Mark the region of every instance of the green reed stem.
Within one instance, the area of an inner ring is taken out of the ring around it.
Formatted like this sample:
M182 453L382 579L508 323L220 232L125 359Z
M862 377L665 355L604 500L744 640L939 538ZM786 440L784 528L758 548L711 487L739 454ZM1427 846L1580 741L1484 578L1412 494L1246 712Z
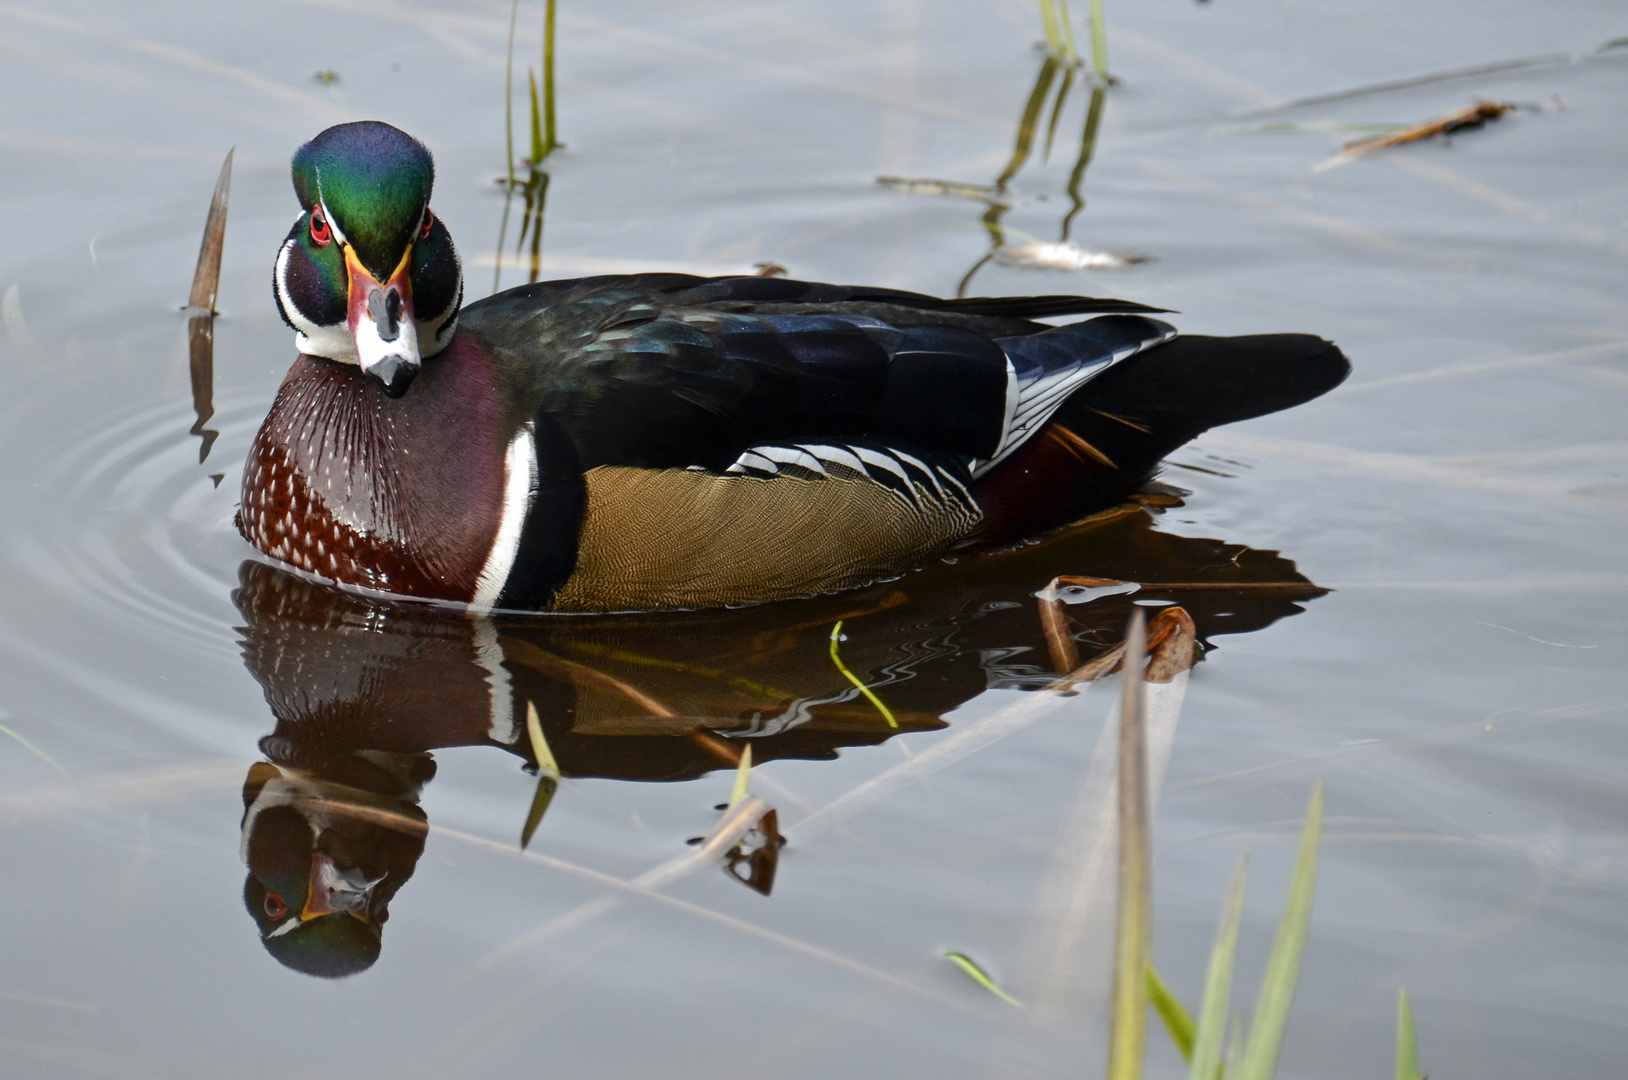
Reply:
M1089 0L1091 25L1092 63L1094 76L1099 84L1106 84L1109 80L1106 46L1106 33L1102 0Z
M958 952L947 952L943 955L982 987L1005 1002L1017 1008L1026 1008L1025 1004L1014 997L1002 988L978 965L968 957Z
M530 162L533 168L538 166L548 151L545 147L542 120L542 111L540 107L537 82L535 72L528 67L528 75L530 95Z
M507 180L511 190L515 182L512 113L512 75L515 29L518 9L518 0L514 0L511 9L511 20L509 29L505 73L505 105Z
M1236 1080L1269 1080L1273 1077L1299 973L1315 891L1323 815L1324 789L1320 781L1314 788L1307 813L1289 895L1257 999L1242 1058L1230 1075Z
M543 52L543 114L544 122L543 157L558 147L555 114L555 50L556 0L546 0ZM540 161L541 157L534 160Z
M1144 670L1147 637L1141 608L1134 611L1126 641L1118 745L1118 885L1112 1010L1110 1028L1108 1080L1140 1080L1143 1071L1149 1003L1147 971L1149 966L1152 922L1152 899Z
M1410 1002L1406 990L1402 987L1398 998L1396 1080L1421 1080L1422 1075L1418 1067L1416 1035Z

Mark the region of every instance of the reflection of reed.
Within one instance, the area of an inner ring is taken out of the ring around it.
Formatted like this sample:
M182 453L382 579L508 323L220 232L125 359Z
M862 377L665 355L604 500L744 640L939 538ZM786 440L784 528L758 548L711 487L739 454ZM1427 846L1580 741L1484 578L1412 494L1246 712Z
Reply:
M990 248L971 266L958 285L956 295L964 298L975 274L1009 247L1003 219L1014 203L1007 197L1010 183L1031 160L1039 124L1049 98L1051 104L1041 161L1049 160L1058 124L1080 66L1077 60L1071 63L1048 51L1019 119L1012 155L993 186L1000 197L983 197L986 208L980 219L990 239ZM1091 81L1086 116L1077 155L1066 186L1071 206L1061 222L1059 244L1068 245L1073 221L1086 204L1081 191L1086 170L1092 160L1106 96L1106 84L1100 80ZM1051 92L1054 82L1058 84L1054 97Z
M1093 158L1108 86L1113 80L1107 75L1105 38L1100 0L1091 0L1092 64L1088 70L1076 50L1065 0L1041 0L1047 48L1019 118L1012 153L991 186L922 179L879 176L878 182L912 193L961 196L985 204L980 220L990 240L990 247L968 270L958 284L956 295L964 298L974 276L989 262L1046 269L1114 268L1142 260L1099 252L1086 252L1069 242L1074 220L1086 204L1081 191L1087 167ZM1009 186L1032 159L1042 119L1046 120L1041 161L1049 161L1062 115L1076 85L1087 95L1086 114L1078 151L1065 188L1071 205L1061 221L1059 241L1050 244L1029 238L1021 244L1010 243L1004 218L1015 204Z
M217 180L207 218L187 308L192 312L188 322L189 372L196 419L188 434L200 437L199 463L205 461L219 432L203 426L213 417L213 327L227 214L234 149L228 152Z

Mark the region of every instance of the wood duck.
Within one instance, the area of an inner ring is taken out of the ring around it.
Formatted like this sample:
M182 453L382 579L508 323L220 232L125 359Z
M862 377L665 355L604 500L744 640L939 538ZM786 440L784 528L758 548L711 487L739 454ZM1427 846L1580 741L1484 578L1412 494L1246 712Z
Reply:
M493 609L603 611L732 606L831 592L896 576L953 550L1008 547L1114 503L1145 481L1166 454L1208 428L1304 403L1343 381L1350 367L1336 346L1313 336L1180 337L1145 304L1074 296L943 299L890 289L840 286L773 278L648 274L537 282L462 307L462 268L446 226L430 209L434 162L418 140L382 122L332 126L297 151L291 169L302 212L275 259L274 292L300 352L253 444L244 474L239 529L256 548L279 562L338 585ZM1095 317L1058 327L1037 320L1072 315Z

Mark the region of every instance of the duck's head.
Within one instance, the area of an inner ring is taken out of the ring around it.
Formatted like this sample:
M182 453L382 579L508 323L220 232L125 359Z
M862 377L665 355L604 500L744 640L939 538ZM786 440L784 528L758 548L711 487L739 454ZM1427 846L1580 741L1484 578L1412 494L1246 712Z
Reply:
M303 211L280 250L274 271L274 289L283 318L296 330L300 352L358 365L394 398L406 392L423 360L443 350L453 338L462 296L462 269L448 232L429 207L434 171L431 155L419 141L387 123L363 121L329 127L299 149L292 161L293 183Z

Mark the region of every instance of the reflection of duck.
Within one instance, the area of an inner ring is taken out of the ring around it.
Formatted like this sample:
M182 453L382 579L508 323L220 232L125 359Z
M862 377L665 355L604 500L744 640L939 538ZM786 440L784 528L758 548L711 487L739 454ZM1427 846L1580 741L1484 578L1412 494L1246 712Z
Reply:
M429 751L445 747L493 745L536 765L523 723L528 704L535 707L562 775L680 781L735 764L748 741L755 760L832 758L844 746L877 744L902 731L944 727L941 716L990 687L1039 688L1054 679L1032 597L1060 566L1147 584L1138 596L1178 601L1193 615L1201 636L1252 631L1301 610L1298 604L1322 593L1275 553L1155 532L1149 513L1130 505L1042 543L952 565L937 564L904 583L797 602L724 611L547 619L472 617L330 590L265 564L244 562L234 599L242 615L244 662L262 686L277 722L246 782L243 853L250 870L244 897L270 951L291 968L338 976L365 968L377 957L388 903L413 871L429 825L417 805L418 790L435 772ZM1119 595L1068 607L1080 652L1088 654L1117 640L1133 596ZM846 621L841 662L887 704L897 730L846 679L831 656L831 627ZM745 881L756 871L744 864L733 871Z
M460 311L463 279L448 231L428 207L434 167L423 145L388 125L368 122L328 128L294 155L294 180L303 211L277 257L275 291L301 351L256 439L243 479L241 530L263 552L328 580L415 596L502 607L585 611L712 607L825 593L897 575L951 549L1006 543L1043 532L1114 502L1139 484L1164 455L1207 428L1291 406L1321 394L1344 378L1349 366L1335 347L1314 337L1181 338L1140 303L1072 297L942 300L918 294L760 278L709 279L661 274L538 283L505 292ZM1039 318L1116 313L1057 328Z
M876 744L896 733L832 662L830 628L845 619L842 663L880 694L904 731L942 727L941 716L990 687L1038 688L1054 678L1032 597L1061 568L1150 584L1136 597L1123 595L1067 607L1084 656L1117 640L1133 599L1176 600L1193 615L1201 637L1256 630L1294 612L1320 591L1277 554L1156 531L1149 514L1133 504L1039 544L926 569L906 581L835 596L733 610L539 619L521 616L472 618L325 589L264 564L244 562L235 599L244 618L244 661L263 687L279 726L265 745L278 761L316 769L360 750L415 754L442 747L493 745L535 764L524 728L526 706L534 705L563 775L652 780L685 779L734 764L741 740L751 739L757 763L781 757L830 758L843 746ZM1153 589L1157 582L1186 583L1173 589Z

